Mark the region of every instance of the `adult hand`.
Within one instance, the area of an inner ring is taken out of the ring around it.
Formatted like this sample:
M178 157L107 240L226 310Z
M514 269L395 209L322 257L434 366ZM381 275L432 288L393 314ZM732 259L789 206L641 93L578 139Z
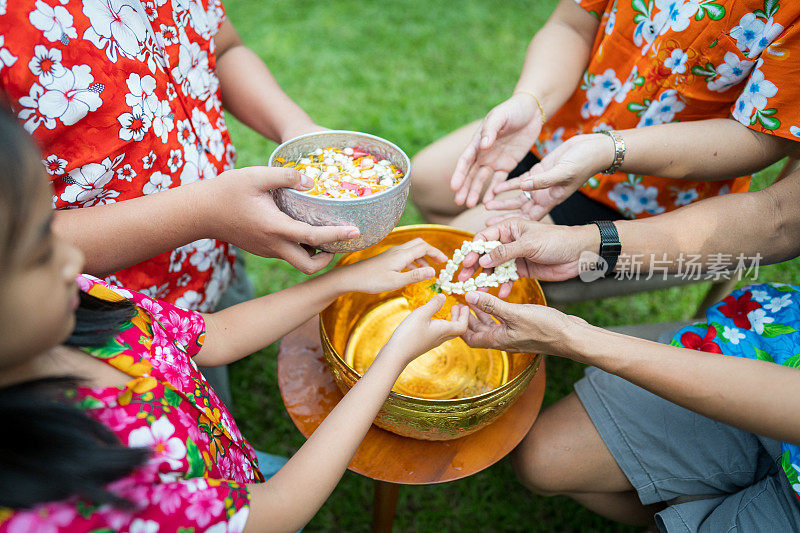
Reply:
M538 353L569 356L570 338L574 338L573 333L579 326L587 324L583 319L569 315L550 307L533 304L513 304L483 292L468 292L465 297L474 314L468 314L468 330L461 336L469 346L480 348L493 348L519 352ZM491 317L498 318L499 323Z
M403 357L403 366L424 353L438 346L448 340L462 335L467 331L469 310L466 306L456 305L451 308L450 320L432 319L433 315L441 309L446 299L445 294L437 294L424 305L411 312L398 326L386 344L385 351Z
M215 179L203 182L205 189L200 213L209 213L210 236L228 242L259 256L283 259L308 275L326 266L334 257L332 253L310 252L303 246L314 247L324 244L359 237L360 231L354 226L314 226L296 220L285 214L276 206L270 191L277 188L286 187L305 191L313 187L313 180L290 168L249 167L224 172Z
M599 134L576 135L563 143L545 157L528 172L518 177L495 184L493 191L496 194L512 190L532 191L530 200L524 195L504 200L494 199L485 202L488 210L519 210L510 216L522 216L531 220L539 220L576 191L593 176L610 167L614 159L614 145L612 140L605 135ZM490 222L497 222L499 218L495 217Z
M434 268L430 266L425 258L427 256L437 263L444 263L448 259L443 253L420 238L416 238L406 243L391 248L378 255L337 270L342 278L338 285L352 291L358 291L370 293L378 293L394 290L419 281L434 278L436 274Z
M545 281L561 281L578 276L578 263L582 252L599 250L599 233L595 226L559 226L516 218L507 220L488 228L476 234L475 240L498 240L503 243L486 255L480 256L473 252L465 257L459 279L471 277L479 265L484 268L491 268L516 258L518 275ZM510 291L510 284L504 284L499 293L500 297L506 297Z
M469 207L474 207L480 199L482 189L487 180L491 180L484 199L489 202L494 196L493 187L503 181L530 149L540 134L542 123L542 118L537 104L531 95L524 93L518 93L491 110L483 120L479 129L459 159L451 180L451 189L456 192L455 203Z

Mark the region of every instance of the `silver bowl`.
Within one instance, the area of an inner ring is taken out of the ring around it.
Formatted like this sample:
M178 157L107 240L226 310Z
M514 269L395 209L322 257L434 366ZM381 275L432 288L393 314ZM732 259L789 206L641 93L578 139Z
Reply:
M275 149L269 159L269 166L282 166L275 161L279 156L287 161L295 161L318 148L334 147L339 148L356 148L389 161L405 175L400 182L387 190L361 198L341 199L310 195L288 188L275 189L272 193L278 208L293 218L315 226L353 225L359 228L360 236L355 239L333 242L318 247L327 252L350 252L362 250L378 242L388 235L397 224L404 210L410 186L410 161L407 155L393 143L373 135L353 131L333 130L305 134L285 142Z

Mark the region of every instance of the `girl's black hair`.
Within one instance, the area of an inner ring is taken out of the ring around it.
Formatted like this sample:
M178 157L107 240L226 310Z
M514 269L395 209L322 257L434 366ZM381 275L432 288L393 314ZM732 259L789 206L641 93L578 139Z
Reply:
M107 484L126 475L146 461L151 451L145 448L129 448L123 445L110 429L70 403L63 392L80 384L80 378L73 375L38 379L0 388L0 419L3 425L3 437L0 441L0 506L17 509L76 496L91 505L112 504L125 507L131 504L104 488ZM44 179L40 157L31 140L8 113L0 110L0 273L8 272L21 235L28 223ZM117 329L135 315L135 308L130 301L108 302L81 292L75 329L66 343L73 346L100 346L107 342Z

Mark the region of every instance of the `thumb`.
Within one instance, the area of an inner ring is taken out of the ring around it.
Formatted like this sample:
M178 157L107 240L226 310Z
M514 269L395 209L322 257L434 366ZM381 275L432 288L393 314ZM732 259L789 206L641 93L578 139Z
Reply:
M492 146L496 139L499 132L507 122L507 117L505 112L495 110L487 116L481 131L480 149L486 149Z
M447 297L443 294L438 294L433 297L425 304L414 311L426 320L431 320L434 314L442 308Z
M282 188L292 188L301 191L308 190L314 186L314 179L302 174L295 169L287 167L252 167L258 174L260 188L267 190Z
M513 322L514 314L514 305L504 301L486 292L474 291L469 291L465 296L466 301L472 306L505 322Z
M479 263L482 267L493 267L514 259L526 256L528 251L525 245L522 241L517 240L510 243L500 245L495 248L488 254L480 258Z

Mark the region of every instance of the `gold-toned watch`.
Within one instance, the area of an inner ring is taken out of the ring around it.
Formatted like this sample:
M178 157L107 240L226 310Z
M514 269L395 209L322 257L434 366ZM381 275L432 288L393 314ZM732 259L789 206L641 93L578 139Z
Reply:
M626 149L625 142L617 132L613 130L603 130L596 132L598 133L606 135L612 139L614 143L615 155L614 159L610 167L601 172L604 174L614 174L619 170L624 160Z

